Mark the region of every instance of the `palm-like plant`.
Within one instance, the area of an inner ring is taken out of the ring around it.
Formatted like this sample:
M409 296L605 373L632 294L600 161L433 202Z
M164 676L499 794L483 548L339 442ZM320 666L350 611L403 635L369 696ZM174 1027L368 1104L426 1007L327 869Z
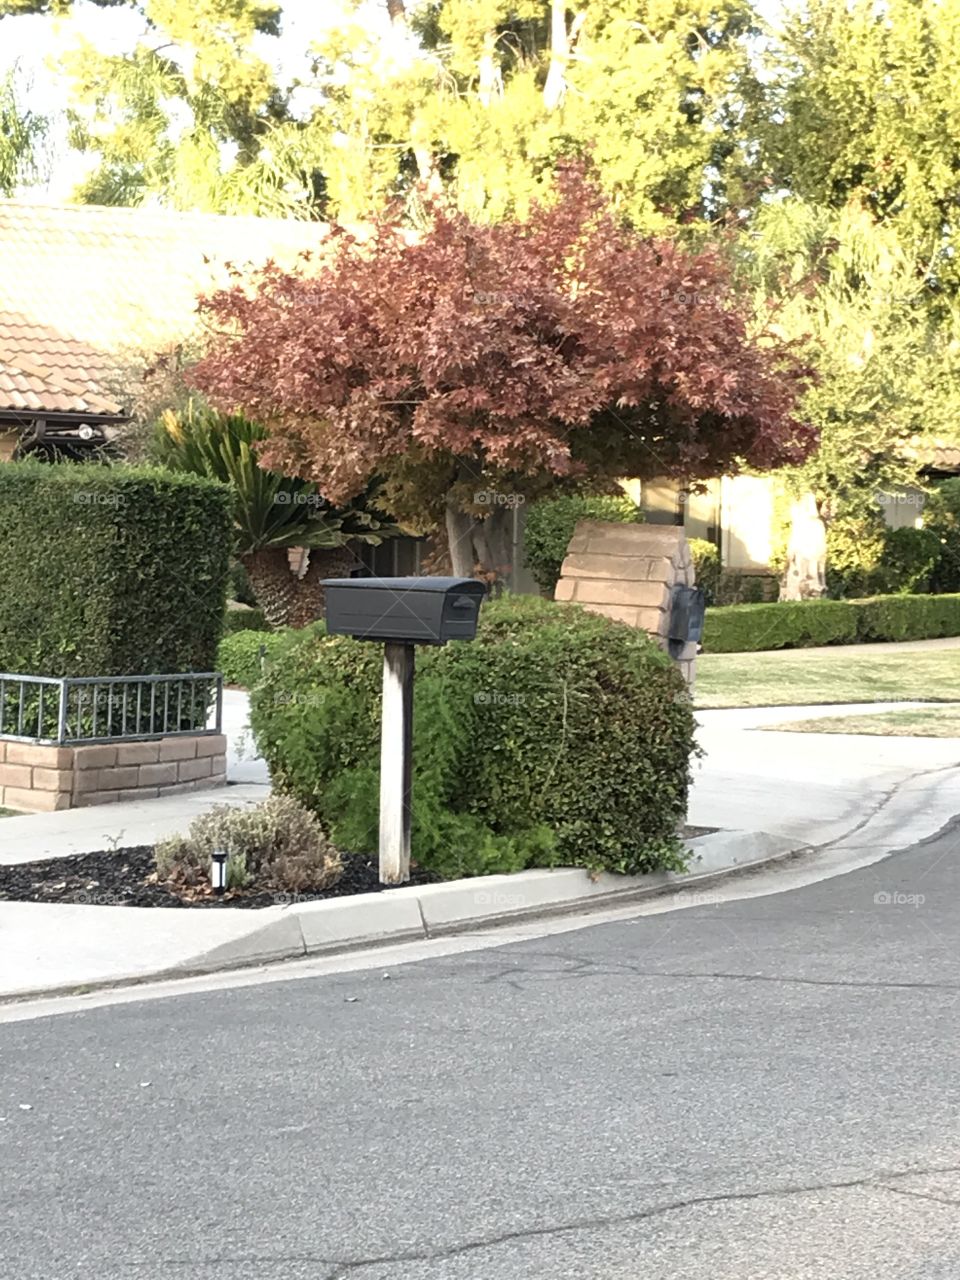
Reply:
M323 615L323 578L346 575L357 563L356 546L363 543L376 545L402 531L362 499L347 507L335 507L324 499L314 483L268 471L259 464L254 445L267 437L266 429L240 415L223 415L191 401L183 412L165 411L158 422L154 452L157 461L168 468L211 477L229 485L235 496L236 554L245 567L258 602L271 626L303 626Z

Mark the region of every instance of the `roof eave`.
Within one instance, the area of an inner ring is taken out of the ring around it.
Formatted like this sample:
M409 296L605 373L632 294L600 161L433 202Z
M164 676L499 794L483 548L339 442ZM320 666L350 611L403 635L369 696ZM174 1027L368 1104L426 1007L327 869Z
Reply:
M19 410L0 407L0 422L22 427L42 421L53 427L65 427L87 425L123 426L130 421L130 415L125 413L116 414L70 411Z

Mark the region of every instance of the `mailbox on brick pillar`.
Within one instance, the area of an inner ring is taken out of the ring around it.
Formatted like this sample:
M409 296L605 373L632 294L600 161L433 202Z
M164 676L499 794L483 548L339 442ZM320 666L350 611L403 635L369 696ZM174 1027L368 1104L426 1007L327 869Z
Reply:
M451 640L473 640L486 587L475 579L445 577L331 579L324 582L327 633L348 636L358 639L384 642L379 841L380 880L384 883L401 883L409 879L411 816L413 693L415 644L442 645Z

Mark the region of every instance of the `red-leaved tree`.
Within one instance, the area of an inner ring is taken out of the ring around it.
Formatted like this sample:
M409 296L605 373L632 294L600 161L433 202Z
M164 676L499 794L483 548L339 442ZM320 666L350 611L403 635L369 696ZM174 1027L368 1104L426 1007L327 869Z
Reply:
M373 473L384 478L394 516L421 528L446 523L454 572L494 571L507 560L507 525L512 504L558 484L600 488L616 477L672 475L693 481L748 466L766 468L801 460L814 444L814 433L795 417L795 405L809 375L790 349L770 335L751 335L751 308L736 292L721 256L713 250L693 255L674 242L642 238L619 222L591 182L572 169L561 176L557 197L524 222L477 225L455 211L436 209L429 229L414 239L384 222L363 241L337 228L296 274L270 266L252 282L239 281L201 303L211 325L211 345L192 376L217 408L242 411L271 432L261 457L269 468L315 481L327 498L340 503L361 491Z

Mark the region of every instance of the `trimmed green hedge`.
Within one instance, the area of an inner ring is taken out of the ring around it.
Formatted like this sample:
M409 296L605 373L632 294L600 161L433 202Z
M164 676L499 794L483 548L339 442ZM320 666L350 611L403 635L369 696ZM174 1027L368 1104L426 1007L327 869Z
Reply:
M484 602L476 641L417 650L412 856L445 877L515 871L528 866L575 865L621 872L680 869L684 857L677 830L685 815L694 727L690 699L677 668L644 633L575 607L526 596ZM258 748L268 762L274 786L313 809L340 848L368 853L376 846L378 791L382 646L325 635L317 624L296 632L275 654L251 697L251 721Z
M228 609L225 618L225 633L229 635L245 631L254 631L263 632L271 630L262 610L258 608L250 608L248 609Z
M226 684L250 689L260 680L263 665L274 657L290 639L296 635L295 631L268 632L246 629L224 636L218 648L216 669L222 673Z
M911 640L960 635L960 595L895 595L856 600L817 600L720 607L707 610L703 638L704 653L734 653L862 642Z
M0 670L55 676L126 675L213 670L224 621L226 588L233 535L232 499L226 485L146 467L60 464L27 461L0 465Z
M553 594L560 576L561 568L578 521L595 520L624 523L638 523L644 520L643 511L625 495L596 495L562 494L542 498L531 504L526 514L524 530L525 562L536 582L543 590Z

